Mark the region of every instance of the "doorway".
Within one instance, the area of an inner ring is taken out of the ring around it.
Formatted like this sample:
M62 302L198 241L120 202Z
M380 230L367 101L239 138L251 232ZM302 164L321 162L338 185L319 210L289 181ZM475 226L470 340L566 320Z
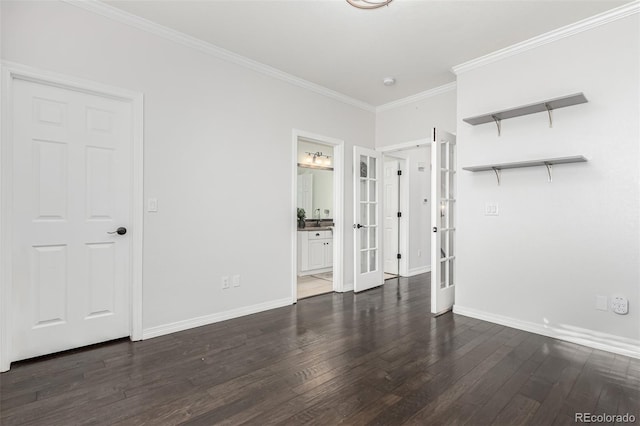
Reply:
M293 145L294 156L293 201L293 208L295 219L293 226L293 255L292 294L293 303L300 299L342 290L342 229L343 225L342 202L343 175L342 162L344 145L342 141L301 131L294 130Z
M2 100L11 107L4 109L4 121L12 126L5 126L2 141L2 280L0 284L2 295L2 348L0 352L0 370L7 371L11 362L128 336L139 341L142 333L141 309L142 209L142 95L87 82L74 80L19 65L3 66L3 80L12 97Z
M431 271L431 242L430 212L431 202L430 190L431 180L430 172L431 150L431 140L423 139L404 143L392 146L377 148L383 155L385 186L383 213L385 217L384 224L385 230L383 246L385 263L385 274L395 274L396 267L391 263L395 255L400 254L400 260L396 259L399 277L410 277ZM402 175L392 176L397 163ZM398 193L394 193L396 184L399 188ZM392 188L388 188L389 179L391 179Z

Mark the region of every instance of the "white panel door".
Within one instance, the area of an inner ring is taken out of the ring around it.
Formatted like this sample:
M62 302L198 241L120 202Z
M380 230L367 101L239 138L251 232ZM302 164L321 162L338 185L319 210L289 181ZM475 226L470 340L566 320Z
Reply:
M398 177L399 164L399 160L386 160L384 163L384 189L383 193L384 201L383 205L384 217L384 272L398 275L398 261L397 254L399 253L398 238L398 216L399 208L399 175Z
M13 260L11 336L11 360L19 360L130 335L130 234L109 233L131 224L131 150L132 138L131 105L125 102L24 80L15 80L13 104Z
M381 263L381 240L379 219L381 215L381 153L361 147L354 146L354 242L355 252L354 256L355 264L354 291L357 292L366 290L383 284L383 267Z
M452 309L455 295L455 245L455 204L456 174L456 137L448 132L437 132L435 127L432 131L432 163L431 180L432 204L431 217L432 227L431 250L431 312L435 315L439 315Z

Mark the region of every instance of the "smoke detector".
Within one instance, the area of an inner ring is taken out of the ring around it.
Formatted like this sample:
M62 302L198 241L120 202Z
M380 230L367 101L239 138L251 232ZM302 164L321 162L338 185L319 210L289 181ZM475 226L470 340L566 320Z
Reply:
M395 78L391 77L387 77L383 79L383 84L386 86L390 86L394 85L396 81Z

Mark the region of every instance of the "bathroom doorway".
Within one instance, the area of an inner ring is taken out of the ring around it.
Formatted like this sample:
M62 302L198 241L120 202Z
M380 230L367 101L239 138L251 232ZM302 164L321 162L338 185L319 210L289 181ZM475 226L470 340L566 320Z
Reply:
M294 200L295 224L293 242L293 263L292 286L293 302L305 298L342 290L342 197L343 179L342 164L343 142L321 136L294 130L294 167L295 171L293 196Z

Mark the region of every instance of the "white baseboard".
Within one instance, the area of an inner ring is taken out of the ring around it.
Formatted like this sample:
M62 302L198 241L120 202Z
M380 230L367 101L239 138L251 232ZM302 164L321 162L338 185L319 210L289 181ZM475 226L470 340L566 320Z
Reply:
M424 266L416 268L412 268L408 270L408 274L405 276L410 277L415 276L421 274L431 272L431 267L429 264L428 266Z
M201 326L252 314L286 306L292 305L292 298L286 298L231 310L179 321L167 324L144 329L142 335L142 339L148 339Z
M640 359L640 341L609 334L572 326L562 325L550 325L526 321L464 307L455 304L452 311L457 314L494 323L529 332L574 343L593 348Z

